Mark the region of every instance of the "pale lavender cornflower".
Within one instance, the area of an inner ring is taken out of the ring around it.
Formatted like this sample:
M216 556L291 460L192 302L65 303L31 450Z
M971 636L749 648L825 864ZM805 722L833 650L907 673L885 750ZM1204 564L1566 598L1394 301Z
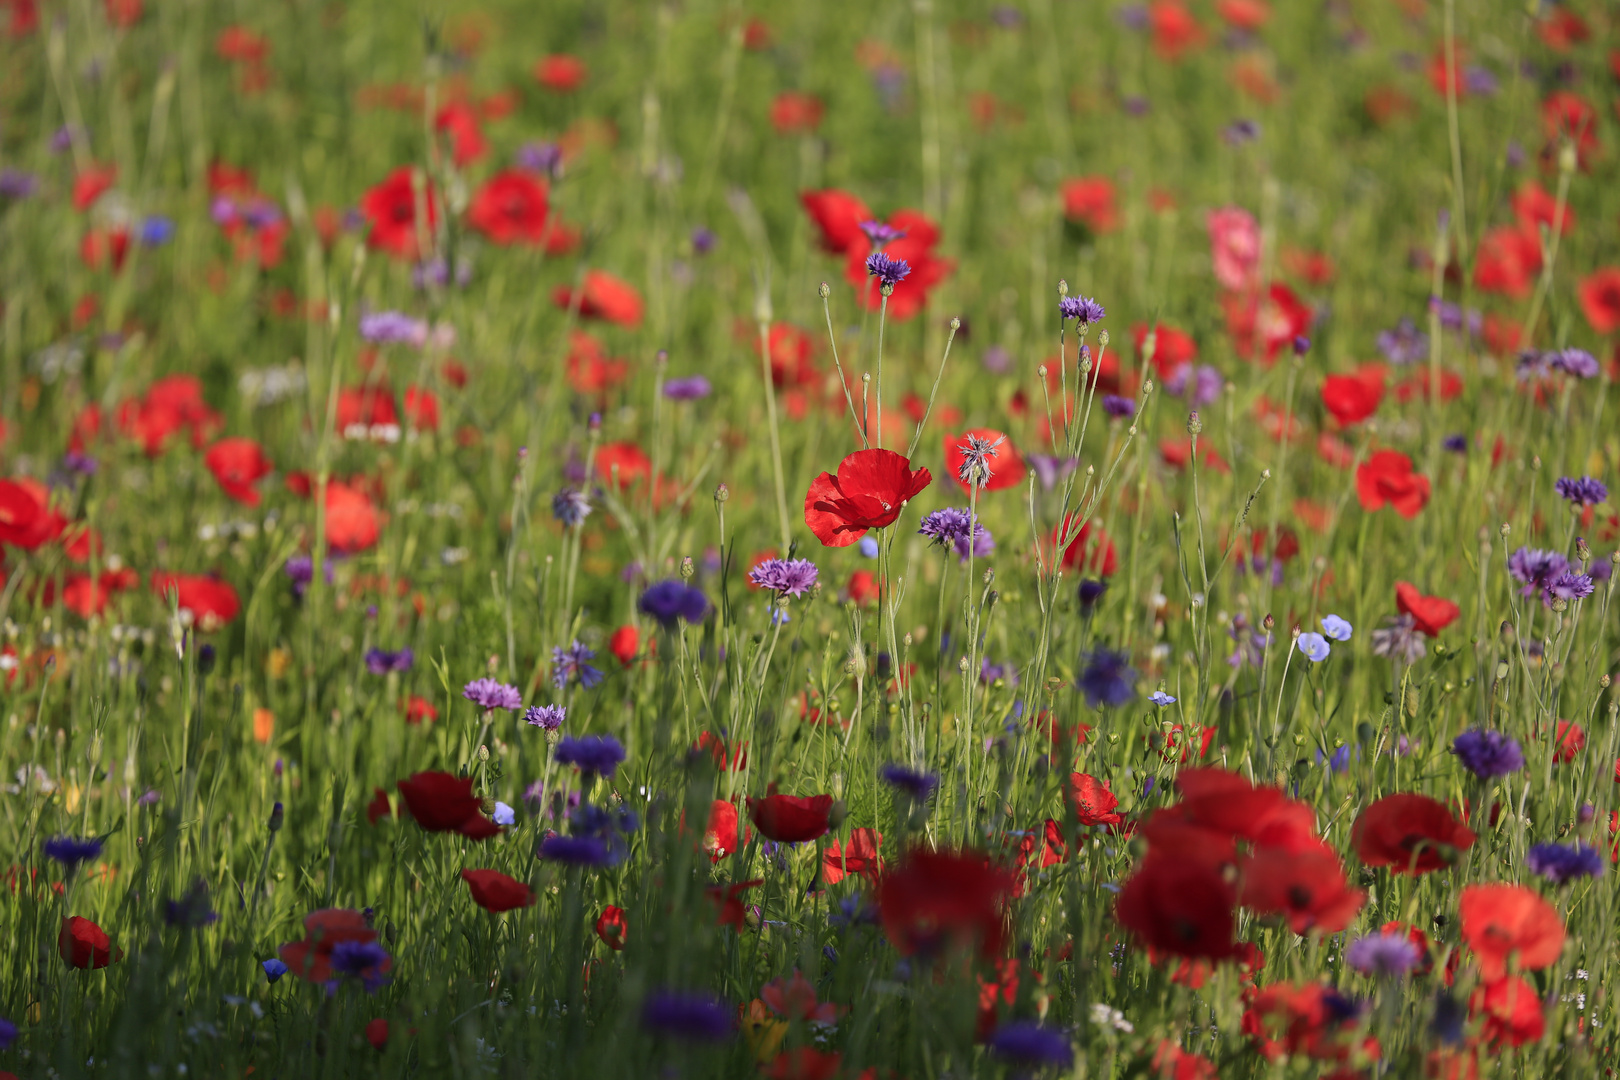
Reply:
M799 597L816 585L818 576L818 568L811 560L771 558L760 563L749 572L748 580L759 588L774 592L779 596Z
M1426 656L1426 647L1422 634L1415 629L1417 623L1411 615L1404 613L1387 619L1384 626L1370 633L1372 651L1375 656L1400 659L1409 665Z
M517 168L554 177L560 170L563 160L563 155L560 146L553 142L538 142L526 144L518 149L514 158Z
M1227 659L1228 664L1235 668L1247 665L1258 667L1263 661L1265 648L1271 643L1271 635L1254 629L1246 614L1240 612L1233 616L1228 635L1235 643L1235 651Z
M1328 614L1319 621L1326 637L1339 642L1349 641L1353 633L1353 627L1348 621L1335 614Z
M868 220L859 223L859 227L875 248L880 250L884 245L907 236L907 231L897 229L883 222L875 220Z
M1327 659L1331 652L1331 648L1323 635L1313 632L1300 633L1296 643L1299 650L1305 657L1314 663L1319 663Z
M1066 476L1077 467L1078 459L1071 457L1062 457L1036 452L1030 452L1025 455L1026 463L1034 470L1043 490L1050 492L1059 480Z
M1100 321L1107 315L1104 307L1093 299L1077 295L1061 297L1059 302L1060 320L1065 321L1074 319L1083 324L1089 324Z
M1260 125L1252 119L1241 118L1232 122L1222 129L1221 138L1228 146L1237 147L1257 140L1260 136Z
M1419 330L1410 318L1403 317L1393 329L1380 332L1376 340L1377 347L1390 363L1398 366L1416 363L1428 358L1429 342L1427 334Z
M1218 369L1208 364L1194 365L1189 363L1180 365L1164 383L1165 391L1173 396L1187 396L1194 408L1214 402L1219 397L1224 387L1224 381Z
M667 399L688 401L707 397L711 392L711 382L704 376L702 374L669 379L664 383L663 394Z
M1569 567L1568 561L1562 554L1550 550L1520 547L1508 557L1507 567L1511 576L1521 583L1520 595L1527 597L1544 588L1547 583L1567 571Z
M362 314L359 320L359 331L364 340L373 344L404 344L420 347L427 342L429 329L425 320L417 320L401 312L393 311L381 311Z
M1002 374L1010 370L1012 363L1012 356L1005 348L999 345L990 345L982 356L982 363L985 369L995 374Z
M576 487L568 486L560 490L552 499L553 517L566 527L577 527L592 511L592 507L585 492Z
M515 710L522 705L521 693L516 687L488 678L480 678L467 683L463 690L463 697L484 709L492 711L496 709Z
M879 279L882 285L891 288L905 279L911 273L911 268L905 260L891 258L882 252L877 250L868 256L865 263L868 274Z
M718 242L717 234L705 226L697 226L691 231L690 240L694 252L699 255L705 255L712 251Z
M524 712L523 719L527 724L539 727L549 732L558 730L566 719L566 708L558 705L546 705L544 706L531 706Z
M19 200L31 197L38 191L39 185L38 179L32 174L12 169L0 170L0 198Z
M962 462L957 471L958 480L969 487L982 486L994 475L988 460L998 456L998 448L1006 437L999 437L993 441L968 433L956 447L962 455Z
M1599 363L1589 351L1571 347L1544 354L1545 362L1550 369L1585 379L1597 378L1601 370Z
M976 522L972 530L972 546L971 553L974 558L986 558L994 551L996 546L990 531L981 523ZM966 564L969 559L969 535L965 532L953 542L961 563Z
M1555 600L1569 601L1588 598L1595 590L1595 583L1592 577L1583 573L1565 572L1548 581L1543 590L1543 603L1550 608Z
M1351 968L1366 975L1395 978L1406 975L1421 963L1422 955L1418 946L1404 934L1381 933L1362 936L1352 942L1345 950L1345 961Z
M1585 507L1605 502L1608 496L1608 490L1603 483L1593 477L1584 476L1580 477L1562 477L1555 481L1555 491L1564 499L1574 504Z

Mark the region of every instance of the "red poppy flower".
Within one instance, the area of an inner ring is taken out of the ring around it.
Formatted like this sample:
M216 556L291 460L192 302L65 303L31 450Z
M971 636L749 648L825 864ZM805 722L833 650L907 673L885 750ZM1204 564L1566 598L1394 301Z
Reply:
M874 219L874 215L857 196L838 188L800 193L800 201L818 229L820 246L826 252L832 254L845 254L855 248L865 249L868 239L860 227L861 223Z
M1423 874L1451 865L1457 853L1469 849L1477 839L1475 833L1455 819L1444 804L1428 796L1412 793L1385 796L1361 810L1352 828L1351 842L1361 863L1370 867L1389 866L1394 873Z
M166 449L169 438L183 429L189 429L193 446L200 448L222 424L222 418L207 405L202 397L200 380L191 375L172 375L156 380L141 399L127 400L120 405L114 420L122 433L141 442L147 457L157 457Z
M614 485L618 490L623 491L648 478L652 471L652 461L636 444L629 442L607 443L598 449L596 460L596 471L603 481Z
M782 1052L763 1068L764 1075L770 1080L832 1080L838 1073L841 1063L841 1054L835 1051L822 1051L813 1047L805 1046Z
M121 270L128 252L130 236L127 228L115 228L110 230L92 229L86 232L81 241L79 252L82 263L89 269L100 270L110 264L114 272Z
M489 912L498 913L532 905L536 899L530 886L492 869L463 869L460 876L468 883L472 898L476 904Z
M0 542L25 550L31 551L59 537L67 526L66 519L48 507L49 492L43 485L31 479L0 479Z
M625 381L629 373L629 361L609 357L603 345L595 338L583 331L575 330L570 334L570 348L566 360L566 374L569 385L579 393L600 395Z
M1291 851L1310 851L1319 843L1315 835L1315 814L1311 806L1288 798L1279 787L1253 785L1243 776L1217 767L1182 769L1175 780L1183 797L1180 803L1155 813L1144 832L1153 844L1158 829L1179 821L1229 837L1244 838L1251 843Z
M1536 27L1538 36L1551 49L1558 52L1567 52L1576 45L1587 41L1590 36L1590 27L1576 12L1564 7L1554 7L1549 10L1545 16L1537 21Z
M1454 603L1443 598L1423 594L1412 584L1399 580L1396 585L1396 604L1398 611L1412 616L1415 622L1415 628L1430 637L1435 637L1443 628L1460 617L1460 608Z
M851 832L849 844L844 848L836 838L828 845L823 855L821 870L822 880L827 884L836 884L849 874L876 877L883 867L878 854L882 839L881 834L870 828L853 828Z
M118 171L116 166L99 166L93 164L76 175L73 186L72 201L76 210L83 211L87 209L116 182Z
M1540 239L1534 229L1521 225L1501 226L1488 230L1481 239L1475 258L1474 286L1484 292L1500 294L1516 299L1526 299L1543 266Z
M369 247L387 252L401 259L414 260L419 257L419 245L417 211L417 193L414 186L412 166L400 166L360 199L359 209L372 225L366 239ZM431 185L426 184L421 194L425 220L420 229L426 235L431 236L436 225L437 215L436 195Z
M1580 96L1570 91L1559 90L1552 93L1542 103L1541 116L1544 133L1549 143L1555 146L1566 139L1575 145L1579 167L1586 169L1590 157L1598 151L1597 124L1598 116L1596 108Z
M1075 806L1079 824L1087 826L1118 825L1123 821L1123 816L1115 810L1119 802L1110 789L1106 780L1100 780L1085 773L1075 772L1071 774L1070 797Z
M231 437L220 440L212 445L205 455L204 462L228 497L248 506L257 506L261 500L260 492L252 485L272 471L272 467L261 446L254 440L242 437Z
M1197 342L1188 334L1170 325L1161 323L1151 328L1146 324L1138 323L1133 329L1134 344L1139 357L1145 354L1146 341L1150 332L1154 335L1154 350L1151 362L1158 377L1162 380L1168 380L1181 368L1196 361L1198 354Z
M437 432L439 424L439 404L437 396L431 391L412 383L406 387L403 396L403 409L406 419L413 430L422 431Z
M1584 278L1580 283L1578 292L1581 308L1590 326L1597 334L1610 334L1620 327L1620 267L1603 267Z
M1341 426L1351 426L1375 414L1384 394L1386 369L1381 363L1367 363L1359 366L1353 375L1328 375L1323 382L1321 394L1324 405Z
M1149 4L1148 13L1154 51L1162 59L1173 62L1179 60L1184 53L1202 44L1205 35L1203 29L1192 14L1180 0L1154 0Z
M381 1052L386 1048L390 1032L390 1028L388 1020L384 1018L375 1018L368 1022L364 1030L365 1036L368 1042L376 1051Z
M278 951L279 957L288 967L290 973L314 983L325 983L333 977L331 962L333 950L339 944L347 942L368 943L377 940L378 931L369 926L363 913L348 909L328 908L311 912L304 921L305 935L303 940L282 945ZM392 966L392 959L385 957L377 969L379 973L386 973Z
M1319 843L1303 852L1264 847L1247 856L1241 864L1239 902L1259 914L1283 914L1296 934L1305 934L1314 928L1332 934L1344 930L1354 918L1365 900L1365 891L1350 888L1337 855L1324 844Z
M468 224L498 245L508 245L516 243L539 244L545 238L548 212L548 188L545 182L518 170L508 169L496 174L483 184L473 196L466 214Z
M1556 198L1535 181L1531 180L1520 187L1512 197L1513 210L1521 227L1535 236L1540 225L1567 235L1576 228L1576 220L1574 210L1567 202L1562 209L1561 219L1555 222L1555 215L1558 210Z
M1125 883L1118 896L1115 908L1116 919L1149 948L1176 956L1221 960L1235 956L1235 894L1217 866L1198 860L1157 853L1150 840L1150 854Z
M1541 1002L1534 987L1518 975L1500 977L1476 989L1470 998L1470 1013L1484 1016L1481 1033L1486 1043L1494 1047L1505 1045L1514 1047L1541 1040L1545 1030L1545 1019Z
M836 475L823 472L810 485L804 503L805 520L810 529L826 547L846 547L856 543L869 529L886 527L897 520L904 504L931 484L932 476L927 468L912 470L908 459L895 451L873 448L854 452L841 460Z
M814 340L806 330L791 324L778 322L770 325L765 344L769 351L772 383L778 388L812 385L820 378L812 361L814 350ZM737 339L748 344L756 357L760 354L761 345L757 323L739 319L736 325Z
M612 951L620 951L624 946L627 936L628 924L625 909L612 905L607 905L593 926L597 935Z
M1491 884L1465 886L1459 901L1462 939L1472 951L1487 982L1500 979L1505 975L1509 957L1516 955L1519 970L1536 970L1550 966L1561 954L1566 936L1565 928L1556 908L1531 889L1519 885Z
M1574 760L1580 751L1584 749L1587 741L1585 731L1579 724L1566 720L1558 720L1556 727L1556 741L1554 749L1554 763L1565 764Z
M1216 7L1217 14L1229 25L1237 29L1251 31L1259 30L1271 17L1271 9L1266 0L1218 0Z
M359 489L336 481L329 481L326 488L325 522L327 543L332 550L346 554L354 554L368 549L376 544L380 536L381 522L379 512L365 493Z
M638 628L634 625L626 624L616 629L610 637L608 645L609 652L625 667L629 667L639 651L640 635Z
M422 697L413 695L406 701L406 722L412 724L419 724L424 721L432 722L438 720L438 711L432 704Z
M1314 320L1314 313L1285 283L1273 282L1263 299L1251 293L1229 293L1222 296L1221 302L1225 312L1228 332L1239 356L1254 360L1258 346L1260 360L1267 365L1274 363L1281 349L1309 331Z
M386 388L375 386L345 388L339 391L335 419L337 429L348 438L366 438L373 429L397 429L399 425L398 415L392 393Z
M735 804L725 800L717 799L712 802L703 840L703 849L709 853L712 861L717 861L735 852L747 839L739 840L739 814Z
M374 789L373 798L367 803L365 813L369 825L376 826L381 819L394 817L392 804L385 790L379 787Z
M741 899L743 893L764 883L764 879L754 879L747 881L723 886L717 885L707 886L706 893L717 906L717 925L728 926L740 929L745 925L746 909Z
M1437 48L1431 56L1427 68L1428 78L1436 93L1443 97L1453 96L1458 100L1465 98L1469 92L1466 74L1467 52L1461 44L1453 43L1449 50L1443 45Z
M947 434L943 437L946 474L966 491L968 486L960 481L959 474L965 458L963 451L966 436L974 436L997 445L995 457L986 457L985 462L991 471L990 479L981 486L981 491L995 491L1014 487L1024 481L1026 471L1023 460L1009 438L999 430L986 428L970 428L960 434Z
M1404 518L1413 519L1425 507L1430 495L1430 484L1428 478L1412 471L1412 462L1405 454L1392 450L1382 450L1371 455L1356 471L1356 488L1359 501L1365 510L1376 511L1389 504Z
M1432 388L1433 379L1430 371L1423 371L1404 380L1396 386L1394 392L1396 400L1404 404L1417 399L1429 400L1433 393ZM1452 401L1461 394L1464 384L1461 376L1450 370L1442 369L1439 375L1439 396L1442 401Z
M1065 218L1071 222L1082 225L1095 234L1104 234L1115 230L1119 223L1114 183L1105 176L1088 176L1065 180L1059 189L1063 202Z
M447 133L451 142L452 159L459 168L475 162L487 152L487 143L482 133L478 110L464 101L452 101L441 108L435 118L434 126L436 131Z
M825 834L828 828L828 817L834 800L832 795L805 797L779 795L770 795L762 799L748 799L750 817L763 836L776 842L797 843L816 839Z
M773 99L770 109L770 121L777 133L785 135L813 133L820 125L824 112L824 106L820 99L813 95L796 91L783 91Z
M999 953L1003 936L1006 900L1013 894L1015 884L1011 874L996 867L982 853L915 850L879 879L875 895L883 926L890 941L903 956L923 951L931 955L946 946L967 948L976 943L985 956Z
M879 581L871 571L863 570L856 570L852 574L845 592L849 600L862 607L874 602L878 599L881 589Z
M904 321L916 315L926 306L930 290L951 274L955 266L954 261L937 257L933 251L939 240L939 229L929 217L915 210L900 210L889 218L888 225L902 231L904 235L886 244L883 250L890 258L907 262L911 272L896 285L887 300L887 319ZM873 249L863 233L860 240L846 251L846 279L856 290L858 299L874 313L884 307L884 298L866 268L867 257Z
M587 65L580 58L566 54L551 54L538 61L534 70L534 77L541 85L554 92L563 93L575 91L584 83L588 75Z
M1253 993L1242 1020L1242 1030L1258 1041L1260 1053L1270 1061L1278 1061L1282 1055L1304 1054L1316 1060L1343 1061L1354 1048L1351 1038L1359 1023L1355 1014L1343 1008L1344 999L1333 989L1320 983L1303 985L1278 983ZM1367 1056L1378 1057L1377 1041L1369 1035L1361 1045Z
M58 939L59 953L64 961L74 968L83 969L100 969L122 959L123 951L112 947L109 937L101 927L89 919L74 916L63 919Z
M458 777L446 772L424 771L398 783L397 787L411 816L427 832L456 832L470 839L483 840L499 834L500 828L481 813L481 800L472 794L473 777Z
M216 38L215 45L216 54L229 61L251 63L260 63L268 57L270 45L263 37L244 27L233 25L222 30ZM212 167L209 174L212 181Z
M569 309L577 303L580 316L586 318L597 318L633 329L638 328L642 321L644 306L639 292L627 282L604 271L593 269L586 272L582 294L561 284L553 291L553 302L558 308Z
M159 571L151 575L152 590L167 602L169 594L176 594L179 612L190 617L194 625L205 631L215 630L234 620L240 610L240 602L234 589L226 582L210 576L182 575Z
M1150 1080L1218 1080L1215 1064L1206 1058L1184 1051L1176 1042L1166 1039L1160 1042L1150 1063ZM1253 3L1259 0L1226 0L1227 3Z

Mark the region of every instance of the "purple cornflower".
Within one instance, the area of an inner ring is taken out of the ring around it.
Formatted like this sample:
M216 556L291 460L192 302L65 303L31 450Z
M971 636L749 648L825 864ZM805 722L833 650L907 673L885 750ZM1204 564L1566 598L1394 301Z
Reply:
M406 344L419 347L426 343L429 328L425 321L415 319L398 311L382 311L360 315L359 330L364 341L375 344Z
M603 671L588 663L596 654L593 650L576 640L568 648L554 646L552 682L555 689L560 690L566 686L570 678L575 678L583 688L591 689L603 680Z
M577 527L592 511L592 507L585 492L579 488L568 486L560 490L552 499L552 510L554 517L566 527Z
M99 466L97 459L90 455L70 449L64 454L61 464L62 468L68 472L82 476L92 476L97 473Z
M1151 26L1151 19L1148 7L1144 4L1137 3L1123 6L1116 10L1116 17L1120 24L1128 29L1139 31L1146 31Z
M968 510L954 507L948 507L928 513L922 520L918 532L930 538L932 542L941 546L951 545L961 542L965 543L971 524L975 529L982 528Z
M1549 550L1520 547L1508 557L1507 565L1510 575L1521 583L1520 596L1529 596L1545 587L1548 582L1566 572L1569 566L1567 559L1561 554Z
M1421 633L1416 630L1416 620L1410 615L1405 613L1386 619L1384 626L1371 632L1369 636L1373 654L1380 657L1399 658L1409 665L1426 656L1426 646Z
M1423 360L1429 355L1429 342L1427 334L1417 329L1411 319L1403 317L1393 329L1380 332L1376 340L1376 345L1390 363L1398 366L1415 363Z
M1135 117L1140 117L1149 113L1152 109L1151 101L1143 95L1128 95L1122 99L1121 104L1124 112L1128 115Z
M647 995L641 1011L641 1026L654 1034L692 1041L718 1042L730 1038L733 1032L733 1008L710 994L658 990Z
M1010 686L1016 686L1019 682L1016 665L1010 662L1006 663L993 663L987 657L982 659L979 677L981 683L988 685L1000 679Z
M876 249L880 249L888 243L902 238L907 235L906 231L897 229L883 222L874 220L868 220L859 223L859 227Z
M1003 29L1018 29L1023 23L1023 15L1019 9L1009 4L1001 4L991 10L990 19L994 24Z
M1352 969L1367 975L1386 977L1398 977L1406 975L1421 963L1422 953L1418 946L1404 934L1380 933L1359 937L1345 949L1345 961Z
M879 770L879 778L916 802L926 801L938 786L939 778L936 774L912 769L902 765L893 763L882 766Z
M1581 378L1588 379L1597 377L1600 373L1600 365L1593 355L1585 350L1572 347L1545 353L1542 359L1548 368Z
M1578 478L1562 477L1555 481L1555 490L1561 497L1570 502L1583 507L1605 502L1609 493L1606 486L1595 478L1583 476Z
M1105 394L1102 401L1103 408L1109 415L1118 418L1127 418L1134 415L1136 406L1133 399L1119 395L1111 394Z
M1469 93L1486 97L1494 95L1500 86L1496 75L1489 69L1481 65L1467 65L1462 71L1464 82Z
M1130 665L1129 652L1098 648L1086 656L1086 665L1077 681L1077 686L1084 693L1091 707L1125 705L1135 696L1134 685L1138 673Z
M1062 457L1036 452L1030 452L1025 455L1026 463L1034 470L1043 490L1050 492L1059 480L1066 476L1077 467L1078 459L1071 457Z
M386 980L384 970L391 960L386 950L378 941L341 941L332 947L331 966L333 971L359 978L369 992L374 992Z
M1524 767L1523 752L1518 742L1502 732L1479 729L1471 729L1459 735L1452 744L1452 750L1464 767L1482 780L1489 780L1510 774Z
M79 864L98 857L102 851L103 841L96 837L77 838L64 835L47 839L42 846L45 855L70 870L76 868Z
M19 200L31 197L38 191L38 179L31 174L11 169L0 170L0 198Z
M555 705L531 706L524 712L523 719L527 724L539 727L549 732L558 730L566 718L566 710L563 706Z
M527 143L518 149L514 158L518 168L528 171L553 176L560 170L563 158L562 150L558 144L551 142Z
M312 557L305 555L295 555L288 558L284 566L284 570L291 582L294 596L302 599L313 580L314 564ZM324 565L324 579L329 586L333 581L333 563L329 558Z
M384 675L391 672L404 672L410 670L414 661L414 651L408 646L394 652L377 648L369 649L365 655L365 663L368 670L374 675Z
M1104 307L1093 299L1077 295L1061 297L1059 303L1060 317L1063 322L1074 318L1084 325L1100 321L1107 315Z
M1232 122L1221 130L1221 139L1229 146L1237 147L1257 140L1260 135L1260 125L1252 119L1241 118Z
M1109 585L1105 579L1082 579L1079 583L1077 589L1077 598L1083 613L1089 614L1107 591Z
M1604 869L1603 853L1597 848L1583 844L1567 846L1554 843L1540 843L1532 846L1527 854L1526 865L1533 872L1554 884L1563 885L1582 877L1600 877Z
M1551 608L1554 600L1561 599L1567 601L1588 598L1595 590L1595 583L1590 575L1567 571L1548 581L1543 590L1543 604Z
M1442 441L1442 447L1449 452L1460 453L1466 453L1468 449L1468 437L1464 434L1453 434L1445 437Z
M1073 1049L1068 1039L1062 1032L1031 1021L1009 1021L998 1027L988 1040L989 1047L996 1056L1026 1067L1054 1066L1061 1070L1067 1070L1073 1063Z
M206 883L200 877L180 898L167 900L164 916L166 923L173 927L184 929L200 929L216 922L219 916L211 907Z
M892 288L907 277L912 270L905 260L891 258L879 250L868 255L865 264L868 275L878 278L883 286Z
M748 578L754 585L781 595L796 597L801 596L816 584L819 570L811 560L770 558L754 567L749 573Z
M711 392L711 382L703 375L694 375L666 380L663 387L663 393L666 398L673 400L693 400L707 397Z
M611 777L619 764L625 760L626 754L624 747L613 736L597 735L596 736L566 737L559 742L553 752L554 760L560 764L572 764L579 768L583 773Z
M559 835L549 835L543 839L537 851L538 858L579 866L602 867L613 865L612 853L608 845L598 838L587 836L566 837Z
M463 697L486 710L504 709L515 710L522 706L521 693L517 688L489 678L480 678L467 683L463 690Z
M1228 664L1235 668L1246 664L1257 667L1262 663L1265 649L1270 643L1271 637L1269 633L1264 633L1254 630L1246 614L1239 612L1233 616L1228 635L1235 643L1235 652L1228 657Z
M699 255L704 255L713 250L717 243L717 236L713 231L703 226L697 226L691 232L690 239L694 252Z
M995 541L989 530L981 523L976 523L972 531L972 543L971 554L973 558L986 558L996 549ZM970 555L968 534L965 532L955 540L953 545L959 557L959 561L964 564L968 561Z
M1194 365L1189 363L1180 365L1164 382L1165 392L1178 397L1190 395L1190 401L1194 408L1211 403L1219 397L1224 386L1224 381L1218 369L1206 364Z
M985 369L995 374L1002 374L1010 370L1012 363L1011 354L1003 347L999 345L990 345L982 356L982 363Z
M983 485L994 475L988 461L998 456L998 448L1005 439L1005 435L991 441L972 434L966 434L956 448L962 454L962 461L956 473L960 482L970 487Z
M657 620L666 631L674 629L678 621L683 619L690 624L700 623L708 613L709 607L708 601L701 591L677 580L665 580L650 586L642 595L639 602L639 610Z

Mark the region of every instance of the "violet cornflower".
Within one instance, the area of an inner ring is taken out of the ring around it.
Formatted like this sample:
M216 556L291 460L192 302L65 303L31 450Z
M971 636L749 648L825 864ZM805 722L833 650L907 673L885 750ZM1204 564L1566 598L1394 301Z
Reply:
M486 710L504 709L515 710L522 706L521 692L516 687L488 678L480 678L467 683L463 690L463 697Z

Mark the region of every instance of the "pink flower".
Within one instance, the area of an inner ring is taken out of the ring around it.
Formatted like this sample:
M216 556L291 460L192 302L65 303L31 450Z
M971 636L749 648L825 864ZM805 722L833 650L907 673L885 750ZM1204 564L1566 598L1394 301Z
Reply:
M1207 213L1206 223L1210 236L1215 276L1222 288L1235 292L1249 291L1257 285L1260 256L1260 238L1258 226L1252 215L1239 207L1224 207Z

